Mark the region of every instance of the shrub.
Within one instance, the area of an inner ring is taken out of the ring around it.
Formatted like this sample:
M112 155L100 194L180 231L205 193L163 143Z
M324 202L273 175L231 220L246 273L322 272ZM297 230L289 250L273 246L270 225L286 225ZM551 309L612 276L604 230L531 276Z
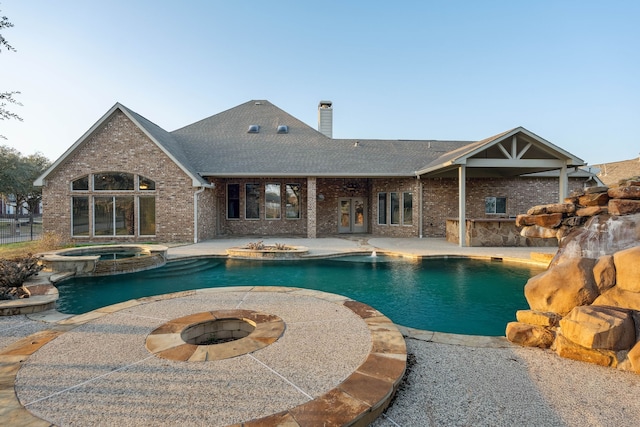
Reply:
M255 242L251 242L246 245L247 249L254 250L261 250L265 249L265 245L264 245L263 241L259 241Z
M68 246L68 242L64 238L63 236L57 233L53 232L45 232L38 244L38 251L43 252L50 251L62 248Z
M24 282L30 277L36 274L43 268L39 263L39 259L30 254L26 257L18 258L11 260L0 259L0 299L9 299L24 298L29 296L28 291L22 287Z

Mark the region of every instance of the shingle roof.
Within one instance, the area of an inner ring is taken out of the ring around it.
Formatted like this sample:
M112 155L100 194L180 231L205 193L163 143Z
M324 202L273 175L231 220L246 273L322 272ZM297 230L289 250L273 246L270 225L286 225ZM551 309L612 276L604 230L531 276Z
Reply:
M254 100L172 132L176 140L180 141L194 168L204 176L255 175L380 176L413 176L416 170L447 152L471 143L455 141L331 139L267 101L263 100ZM286 125L290 128L288 134L277 134L277 125ZM247 133L249 125L260 125L260 133Z
M606 185L611 186L617 185L622 180L638 176L640 176L640 158L636 158L634 159L593 165L593 167L600 169L600 171L597 175Z
M34 184L41 185L48 174L52 171L87 138L118 110L122 111L192 178L194 186L208 185L206 176L320 176L353 177L413 176L433 171L439 172L448 170L452 163L460 162L513 133L525 134L559 156L569 158L578 165L583 164L581 160L522 128L516 128L480 141L337 139L329 138L266 100L253 100L174 131L169 132L142 116L122 105L117 103L46 171ZM250 125L258 125L260 130L256 133L248 133ZM277 128L281 125L288 126L288 133L278 133Z
M124 106L120 103L115 105L134 119L141 128L167 152L171 157L193 177L199 180L202 185L207 183L194 167L193 169L192 163L185 153L182 144L175 139L172 134L168 132L149 120Z

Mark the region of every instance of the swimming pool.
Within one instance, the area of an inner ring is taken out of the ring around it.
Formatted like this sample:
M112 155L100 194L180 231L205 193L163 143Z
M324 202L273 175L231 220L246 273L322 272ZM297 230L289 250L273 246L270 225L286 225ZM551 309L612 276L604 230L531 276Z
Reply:
M529 278L543 271L542 267L460 258L427 258L419 260L381 256L347 256L338 258L289 262L254 261L214 258L176 261L154 270L115 276L73 278L58 284L59 293L58 310L65 313L79 314L101 307L135 298L192 289L231 286L282 286L315 289L343 295L375 307L397 324L419 329L462 334L500 336L504 335L506 323L515 319L515 310L528 308L522 289Z

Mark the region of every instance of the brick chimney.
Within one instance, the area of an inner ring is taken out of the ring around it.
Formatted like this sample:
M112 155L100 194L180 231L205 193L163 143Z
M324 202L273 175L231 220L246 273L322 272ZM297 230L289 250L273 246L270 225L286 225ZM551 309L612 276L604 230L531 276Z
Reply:
M330 138L332 138L332 101L320 101L318 107L318 131Z

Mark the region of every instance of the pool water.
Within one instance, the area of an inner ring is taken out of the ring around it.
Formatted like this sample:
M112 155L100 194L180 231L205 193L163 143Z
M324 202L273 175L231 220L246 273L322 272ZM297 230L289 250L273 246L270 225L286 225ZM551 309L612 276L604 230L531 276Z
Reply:
M543 271L540 267L514 265L500 262L459 258L411 260L384 256L347 256L331 259L282 262L210 258L172 262L158 269L124 275L97 277L73 278L58 284L59 293L58 310L65 313L79 314L101 307L135 298L192 289L233 286L282 286L314 289L343 295L375 307L397 324L425 330L474 335L503 336L507 322L515 320L515 311L527 308L523 288L529 278Z

